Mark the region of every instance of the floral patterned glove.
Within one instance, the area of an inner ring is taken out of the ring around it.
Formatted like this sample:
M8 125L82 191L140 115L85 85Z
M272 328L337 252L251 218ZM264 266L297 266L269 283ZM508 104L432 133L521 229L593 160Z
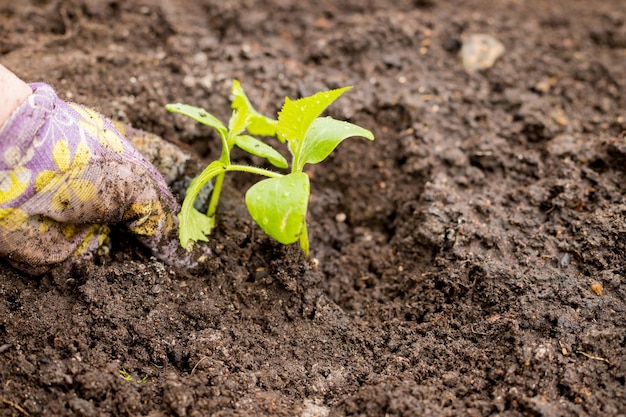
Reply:
M40 274L58 264L90 256L106 242L109 232L109 225L123 225L151 250L156 257L169 264L192 267L190 257L179 246L177 236L177 213L179 208L162 175L126 138L113 123L91 109L61 100L50 86L42 83L31 84L34 93L16 109L0 130L0 256L17 268L31 274ZM133 130L131 135L139 142L146 137Z

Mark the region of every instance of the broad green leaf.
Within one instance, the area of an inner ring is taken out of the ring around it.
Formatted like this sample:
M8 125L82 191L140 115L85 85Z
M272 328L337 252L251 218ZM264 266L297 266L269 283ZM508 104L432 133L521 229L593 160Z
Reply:
M276 127L277 121L262 115L255 110L237 79L233 81L232 91L234 98L232 102L232 108L245 114L248 120L246 128L248 132L254 135L265 136L274 136L276 133ZM241 133L242 131L236 133Z
M300 172L289 174L279 178L271 178L258 182L249 189L245 198L248 209L252 217L267 234L283 244L290 244L298 241L305 225L305 221L310 193L310 186L307 174Z
M287 141L291 152L297 159L302 142L311 124L323 111L346 91L353 87L346 87L324 92L320 92L308 97L292 100L287 97L282 108L278 113L277 136L281 142Z
M202 124L215 128L223 139L227 139L228 131L225 125L217 118L202 108L180 103L168 104L165 106L168 111L181 114L191 118Z
M219 161L214 161L197 177L193 179L188 189L181 210L178 215L179 221L179 239L182 246L187 249L190 241L207 241L206 235L210 234L214 224L214 218L206 216L195 209L193 205L198 195L206 183L218 175L226 171L226 166Z
M327 158L338 145L344 140L350 137L363 137L371 141L375 140L372 132L354 124L329 117L324 117L315 119L307 132L303 143L299 160L301 166L297 168L298 172L302 170L306 163L315 164L320 162Z
M247 152L254 155L267 159L270 163L278 168L288 168L288 161L275 149L271 146L249 135L240 135L235 138L235 144L242 149Z

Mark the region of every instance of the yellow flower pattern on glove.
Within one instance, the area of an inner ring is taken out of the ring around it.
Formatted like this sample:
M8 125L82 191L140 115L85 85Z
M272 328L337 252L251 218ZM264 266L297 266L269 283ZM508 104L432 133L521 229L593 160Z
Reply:
M137 235L150 237L160 233L168 233L171 228L170 220L171 215L168 216L164 211L160 201L148 200L131 204L124 216L124 221L128 223L128 229L133 233ZM161 220L165 217L167 221L164 227Z
M3 230L10 232L18 230L28 221L29 215L24 211L20 209L14 208L4 208L0 210L0 231Z
M31 177L31 171L21 165L32 159L33 152L22 153L18 146L10 146L5 151L3 155L4 162L7 168L13 168L9 170L0 171L0 204L4 204L16 199L24 193L28 189Z
M78 124L85 130L87 134L97 138L104 147L111 149L119 153L124 152L124 147L122 142L118 135L111 129L106 128L105 123L105 119L98 113L90 109L73 103L68 103L72 108L81 115L83 119L78 121Z
M30 171L22 167L18 167L10 172L7 176L0 181L0 205L14 200L23 194L28 189L30 177Z
M37 176L35 182L35 190L42 193L53 192L51 207L57 211L61 211L71 203L74 196L83 202L91 200L95 195L95 188L91 181L80 178L86 168L90 160L91 152L88 146L83 142L78 143L73 159L71 157L70 147L65 139L60 139L55 144L53 150L52 155L57 171L47 170L41 171Z

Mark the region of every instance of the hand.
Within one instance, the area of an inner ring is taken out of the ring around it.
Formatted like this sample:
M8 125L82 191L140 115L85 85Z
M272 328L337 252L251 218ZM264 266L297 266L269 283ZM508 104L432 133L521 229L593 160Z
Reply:
M31 274L43 273L55 265L90 256L107 242L110 225L122 225L130 231L160 259L167 263L190 266L190 257L180 250L177 237L178 220L176 214L179 208L162 175L127 139L113 123L94 111L83 106L61 100L50 86L41 83L31 85L33 92L12 114L0 129L0 256L19 269Z

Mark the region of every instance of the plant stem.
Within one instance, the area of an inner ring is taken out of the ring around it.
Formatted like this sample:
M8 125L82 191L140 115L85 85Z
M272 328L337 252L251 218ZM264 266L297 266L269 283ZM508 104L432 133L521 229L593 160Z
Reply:
M217 176L212 193L210 199L207 211L207 217L213 217L216 211L218 202L220 197L223 183L225 176L225 171Z
M222 171L217 177L215 181L214 187L210 197L209 204L207 210L207 216L210 218L214 217L217 207L221 193L222 187L224 180L226 171ZM232 147L228 140L228 137L219 133L222 141L222 149L221 154L219 160L224 166L226 169L230 164L230 151Z
M304 253L308 258L309 254L309 246L308 233L306 221L305 221L303 225L302 233L301 233L299 241L301 247Z
M213 191L211 195L207 212L207 217L214 217L216 212L226 172L231 171L235 171L246 172L268 177L273 178L277 178L283 176L283 175L272 171L261 168L250 166L231 164L225 166L225 171L219 174L216 178Z
M255 167L251 166L241 165L230 165L226 167L226 171L235 171L246 172L268 177L273 178L278 178L283 177L283 174L277 173L273 171L262 168Z

